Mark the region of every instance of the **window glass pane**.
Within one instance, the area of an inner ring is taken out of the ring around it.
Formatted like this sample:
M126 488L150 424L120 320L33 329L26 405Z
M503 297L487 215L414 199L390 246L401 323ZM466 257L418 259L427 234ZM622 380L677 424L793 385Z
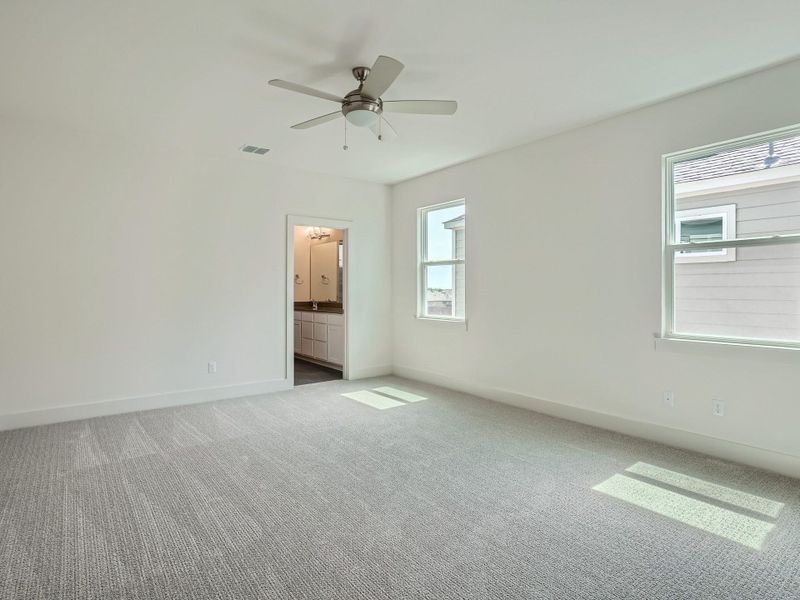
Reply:
M463 318L464 314L463 292L464 288L464 265L438 265L424 267L425 286L424 293L424 315L429 316L459 317Z
M681 211L691 211L723 205L735 205L735 223L731 224L733 235L727 236L723 230L722 239L757 237L779 234L800 233L800 135L716 153L710 156L684 161L675 165L673 172L675 199L676 223ZM699 222L689 226L698 236L714 235L715 231L702 231ZM685 241L692 233L676 227L676 242Z
M676 333L795 342L800 341L800 243L756 247L728 248L724 249L729 255L734 252L735 260L723 262L682 262L676 253L674 268L674 329Z
M709 219L702 218L680 221L676 235L681 243L704 241L715 241L725 239L723 236L723 221L722 217L714 217ZM680 251L680 256L691 256L694 258L698 258L702 256L722 256L726 255L725 249L717 250L692 249Z
M723 222L722 217L713 217L711 218L701 218L689 220L685 220L681 223L680 242L686 242L709 241L723 239Z
M464 204L428 211L425 215L427 240L426 241L427 255L424 260L431 261L464 259L465 209Z

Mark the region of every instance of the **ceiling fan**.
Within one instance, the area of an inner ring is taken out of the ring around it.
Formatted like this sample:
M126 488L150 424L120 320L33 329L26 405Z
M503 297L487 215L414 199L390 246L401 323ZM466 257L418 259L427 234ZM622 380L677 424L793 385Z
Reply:
M352 72L359 84L358 88L351 91L342 97L302 85L276 79L270 80L269 84L284 89L332 101L341 104L340 110L293 125L291 129L307 129L337 119L343 115L350 124L361 127L369 127L379 139L383 138L384 129L395 136L396 133L383 116L383 112L390 112L437 115L453 115L457 108L457 101L435 100L383 100L381 97L392 84L404 68L402 63L390 57L380 55L371 68L360 66L353 68Z

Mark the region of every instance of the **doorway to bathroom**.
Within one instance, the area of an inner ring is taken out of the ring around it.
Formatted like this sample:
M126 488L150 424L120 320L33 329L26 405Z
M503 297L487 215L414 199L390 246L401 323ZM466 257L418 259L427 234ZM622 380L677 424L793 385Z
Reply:
M347 283L348 227L337 221L296 217L289 222L288 234L291 278L288 284L287 321L290 325L287 331L287 367L287 378L295 386L347 378Z

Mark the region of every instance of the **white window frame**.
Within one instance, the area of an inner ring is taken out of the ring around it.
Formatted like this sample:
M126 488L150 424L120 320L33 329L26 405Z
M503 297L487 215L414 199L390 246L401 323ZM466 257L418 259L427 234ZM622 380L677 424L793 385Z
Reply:
M736 238L736 204L727 204L729 205L713 206L675 211L675 240L681 240L681 224L688 221L721 217L722 223L722 240L732 240ZM676 263L717 262L730 262L736 260L736 248L720 248L694 252L678 255L675 259Z
M418 289L416 318L420 319L458 322L462 323L466 321L466 298L462 299L465 309L464 317L437 315L427 315L425 308L425 293L427 286L426 267L435 266L465 265L465 259L433 260L427 260L427 214L433 211L459 206L464 206L465 214L465 231L466 229L466 203L465 198L421 207L417 211L417 233L418 241L417 260L418 270L417 285ZM453 311L455 311L456 299L454 294L453 303ZM452 287L455 295L455 280ZM452 274L455 279L455 267ZM455 257L455 244L453 253Z
M758 347L776 347L800 349L800 342L771 340L765 339L680 333L675 331L674 288L674 255L688 248L710 251L725 249L734 250L738 248L800 243L800 233L725 239L717 241L704 241L681 243L676 235L674 167L678 163L748 146L766 143L780 139L800 135L800 124L693 149L662 155L662 317L661 338L671 339L725 343Z

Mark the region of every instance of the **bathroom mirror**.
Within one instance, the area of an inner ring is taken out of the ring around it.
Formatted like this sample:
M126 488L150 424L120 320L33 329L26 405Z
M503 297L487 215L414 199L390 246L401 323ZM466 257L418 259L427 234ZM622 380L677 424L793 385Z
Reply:
M311 300L321 302L342 302L342 286L343 244L341 240L310 245L310 294Z

